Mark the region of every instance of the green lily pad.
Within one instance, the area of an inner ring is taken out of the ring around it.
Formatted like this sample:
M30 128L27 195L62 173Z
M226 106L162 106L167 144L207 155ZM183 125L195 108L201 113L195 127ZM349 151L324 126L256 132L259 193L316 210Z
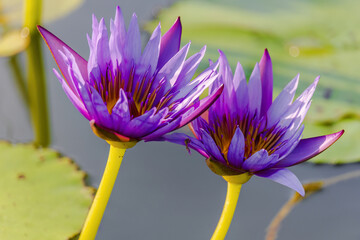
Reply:
M68 158L59 156L55 151L48 149L37 149L30 145L21 144L17 145L13 145L5 142L0 142L0 186L1 190L0 199L0 239L5 240L18 240L22 239L33 240L45 239L58 240L65 240L75 235L80 231L93 198L93 189L84 185L85 172L79 170L77 166Z
M320 133L331 133L332 128L329 124L341 126L342 119L352 117L360 120L360 73L357 68L360 61L360 30L355 23L360 22L360 16L357 12L360 7L360 2L349 0L340 1L310 0L276 0L272 1L262 0L247 1L243 0L184 0L178 2L166 9L160 11L156 19L146 24L145 29L151 32L160 20L164 29L168 29L177 17L181 16L183 27L182 43L192 42L191 53L198 51L203 45L207 45L207 52L200 70L206 67L208 58L215 60L219 56L218 49L224 50L233 69L239 60L247 75L250 75L255 63L259 61L265 48L268 48L273 61L274 73L274 92L278 93L296 74L300 72L299 95L319 74L321 77L310 110L305 120L306 129L321 127ZM360 161L360 151L351 150L351 154L341 154L345 145L354 146L353 138L347 135L351 133L360 135L360 128L354 128L346 132L340 141L332 146L330 152L339 154L324 154L321 162L325 162L334 163ZM340 156L341 160L335 157Z

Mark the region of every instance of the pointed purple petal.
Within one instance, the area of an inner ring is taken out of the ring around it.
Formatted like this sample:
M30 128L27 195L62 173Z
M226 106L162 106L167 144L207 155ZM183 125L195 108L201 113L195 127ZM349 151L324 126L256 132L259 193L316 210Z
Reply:
M223 163L226 164L226 162L221 152L220 151L219 147L218 147L213 139L205 130L201 129L201 138L204 145L204 147L207 153L212 156L214 161L218 161Z
M181 120L182 119L178 118L171 122L170 122L156 130L152 133L146 136L142 137L143 140L147 141L151 141L160 137L161 136L166 134L179 128L179 124Z
M300 140L300 141L296 147L287 157L280 161L274 166L278 167L286 167L295 165L305 161L319 154L328 148L342 136L345 130L343 130L332 134L305 139Z
M91 95L89 91L86 86L82 85L84 86L79 86L78 90L83 103L86 109L89 114L89 120L95 119L96 112L95 112L91 99Z
M183 133L173 133L171 134L165 135L158 139L160 141L166 141L182 145L186 146L187 148L192 148L193 149L198 152L203 156L206 158L209 158L209 156L204 149L205 149L204 146L201 141L198 140L194 138L190 137ZM188 149L188 150L190 154L190 150Z
M157 61L159 56L160 44L161 30L160 23L153 32L144 50L139 63L137 66L136 73L140 75L144 74L148 69L150 65L150 71L149 75L153 75L155 71L157 66Z
M133 60L136 65L140 59L141 55L141 39L139 27L136 14L133 14L129 25L124 48L124 54L127 61L130 62Z
M107 128L112 129L113 129L114 126L113 125L112 118L111 118L106 106L102 99L100 95L96 90L92 88L92 92L91 97L92 104L95 112L95 123Z
M298 129L302 123L311 104L311 99L315 90L316 87L319 80L318 76L311 85L300 95L282 116L280 121L277 126L287 128L287 130L281 140L283 141L292 137Z
M274 153L279 155L281 159L280 161L293 151L301 139L301 135L302 135L304 129L304 125L302 125L298 130L292 137L288 139L283 142L284 143L283 146L282 146L274 152Z
M193 55L185 61L181 71L176 82L176 87L180 89L181 88L189 83L193 77L195 73L198 66L203 58L204 55L206 50L206 46L204 46L199 52Z
M287 85L280 93L276 98L268 110L267 115L268 123L270 127L277 123L285 112L289 109L293 100L298 84L299 80L299 73L294 79L287 84Z
M69 99L77 109L86 119L91 120L89 114L81 100L80 100L78 96L76 96L74 92L70 88L68 84L66 82L54 68L53 70L56 76L59 80L65 92Z
M272 103L273 83L273 77L272 64L270 56L267 49L265 49L264 53L261 59L259 64L261 77L262 94L261 115L261 116L265 115L267 111Z
M233 79L235 92L236 96L237 109L238 115L242 116L246 113L248 112L249 104L249 93L246 79L244 71L240 63L238 61L237 66L234 75Z
M250 113L252 114L256 114L256 116L259 116L260 112L261 105L262 99L262 92L261 81L259 65L257 62L252 73L250 77L248 85L249 99L249 105Z
M142 115L139 116L131 120L127 126L123 131L124 132L126 136L128 136L139 139L140 138L147 134L152 132L157 129L157 128L163 120L163 118L167 115L168 111L167 107L163 109L156 114L155 114L157 110L154 106L153 108Z
M122 60L123 50L125 42L126 36L126 30L125 26L122 12L119 6L117 6L114 20L110 19L110 29L111 33L109 41L109 45L111 57L113 65L113 67L117 67L117 66Z
M188 108L182 115L182 119L179 127L181 127L187 124L199 116L209 108L218 98L221 94L223 90L224 86L222 84L218 90L211 95L197 102Z
M255 153L243 162L242 167L245 170L252 172L256 172L264 169L271 165L272 163L278 159L278 155L277 154L273 154L269 156L267 151L265 149L261 149Z
M60 70L66 81L69 81L70 77L68 73L68 67L65 61L61 55L59 51L63 51L65 47L71 54L72 54L80 70L83 79L87 79L87 61L83 58L67 45L62 41L54 35L44 28L38 25L38 29L50 50Z
M234 89L233 76L230 66L226 57L224 53L220 50L218 50L219 54L220 54L219 61L219 77L221 78L221 82L223 83L225 87L223 93L220 97L220 99L216 104L215 102L215 107L219 109L223 109L224 113L229 114L231 114L231 116L235 116L237 112L237 107L236 94ZM226 103L232 103L232 105L228 104L223 104Z
M200 129L205 129L205 130L209 129L208 123L206 121L202 116L205 114L201 114L203 115L195 119L188 125L190 129L193 133L194 135L197 139L201 139L201 133Z
M155 83L160 81L161 79L165 78L166 80L166 87L165 91L167 90L174 85L179 75L183 65L190 46L190 43L188 43L167 62L166 63L159 71L159 72L156 77Z
M158 63L158 69L162 68L168 60L174 56L179 50L180 48L180 44L182 29L180 18L181 17L178 17L173 26L162 36L161 40L160 53Z
M217 88L215 88L211 91L210 92L210 87L214 81L216 81L218 77L218 75L215 71L218 65L214 64L215 65L212 65L206 69L194 79L181 88L177 85L173 86L174 89L178 90L178 93L173 97L172 102L176 101L180 99L184 99L187 100L182 102L176 107L176 111L183 108L183 106L186 106L191 103L200 96L203 91L207 88L209 88L209 95L211 95L217 91L221 87L220 83Z
M98 22L94 14L93 16L93 20L92 33L91 40L88 35L88 40L90 49L90 53L87 67L89 80L92 74L96 79L100 79L101 75L105 75L108 65L111 60L108 35L106 26L103 18Z
M257 172L254 174L260 177L266 178L283 185L288 187L296 191L301 195L303 196L305 195L305 191L301 183L294 173L293 174L290 170L283 168L285 169L268 169L263 171Z
M115 129L120 132L127 127L127 125L130 121L130 110L129 110L127 97L123 89L120 89L119 96L119 98L117 102L113 107L111 116L113 120L114 124L114 129Z
M228 160L230 164L231 165L237 168L241 168L242 165L244 160L245 143L244 136L241 130L240 130L238 126L237 128L229 146L227 157Z

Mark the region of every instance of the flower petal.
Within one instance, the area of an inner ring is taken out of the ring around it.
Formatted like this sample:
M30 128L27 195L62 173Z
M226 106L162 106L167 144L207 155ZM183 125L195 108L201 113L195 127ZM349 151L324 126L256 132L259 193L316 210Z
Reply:
M280 121L277 126L287 128L287 129L284 135L281 139L281 141L287 140L288 139L292 137L296 132L302 123L311 104L311 99L316 87L319 80L318 76L311 85L300 95L282 116Z
M92 75L95 79L93 80L97 80L101 78L101 75L105 75L107 70L108 65L111 61L109 46L109 42L107 30L105 23L103 18L98 22L94 14L93 16L92 36L91 39L88 35L88 40L90 49L90 53L87 67L89 80Z
M162 36L161 40L160 53L158 61L158 65L157 63L159 69L166 64L165 63L167 62L178 52L180 48L180 44L182 29L180 18L181 17L178 17L173 26Z
M223 90L224 86L222 85L218 90L211 95L197 102L192 105L182 113L180 125L179 127L181 127L187 124L199 116L209 108L218 98L221 94Z
M263 171L257 172L254 174L260 177L266 178L283 185L288 187L296 191L301 195L303 196L305 195L305 191L301 183L295 174L294 174L289 170L285 168L281 169L268 169Z
M146 141L150 141L155 139L155 140L161 136L166 134L177 129L180 123L181 119L179 118L174 120L171 122L167 122L169 123L164 124L164 126L160 127L156 130L148 135L143 137L142 139Z
M202 142L183 133L171 133L173 134L168 134L163 136L158 140L161 141L166 141L182 145L186 146L187 148L191 148L198 152L206 158L209 158L209 156L206 152L203 144L202 143ZM191 150L187 149L189 153L191 152L189 151Z
M136 63L140 60L141 52L141 39L139 25L138 23L136 14L134 13L131 19L126 37L126 45L124 49L126 57L128 60L132 60Z
M131 120L124 130L123 131L127 137L128 136L138 139L152 132L157 129L157 128L160 124L165 116L167 115L168 111L167 107L163 109L156 114L157 109L154 106L153 108L142 115L139 116Z
M206 46L204 46L199 52L193 55L185 61L181 71L175 84L177 85L175 86L179 89L186 85L190 82L194 75L198 66L203 58L206 50Z
M81 74L83 79L87 79L87 61L62 41L50 32L44 28L38 25L38 29L50 50L60 70L66 81L69 81L70 77L68 73L68 66L65 61L63 57L59 51L63 51L65 47L71 54L72 54L76 62Z
M92 89L91 100L95 113L94 120L95 118L95 123L104 127L111 129L113 129L113 122L111 117L103 100L98 92L93 88Z
M332 134L305 139L300 140L300 141L296 147L287 157L280 161L274 166L278 167L286 167L295 165L305 161L319 154L328 148L342 136L345 130L343 130Z
M262 99L262 94L261 79L259 65L257 62L252 73L250 77L248 85L249 97L249 109L251 114L256 114L256 116L259 116L260 112L261 105Z
M260 171L267 168L269 166L273 163L277 161L278 157L278 155L277 154L273 154L269 156L267 151L265 149L261 149L252 155L247 159L243 162L242 167L245 170L249 171L253 173L254 172Z
M122 60L123 50L125 44L126 34L126 30L125 26L122 12L119 6L117 6L114 20L110 19L110 29L111 33L109 41L109 45L111 57L114 69L115 67L116 69Z
M72 103L77 109L86 119L91 120L90 116L83 103L79 98L79 97L75 95L75 93L71 90L69 86L66 82L61 76L54 68L53 71L56 76L60 82L65 92L69 99Z
M210 131L210 127L207 121L202 117L204 115L202 115L192 121L189 125L190 129L193 133L194 135L197 139L201 139L201 129L203 129L209 132Z
M114 127L115 130L120 132L127 127L127 125L130 121L130 112L128 104L128 102L126 94L123 89L120 89L119 94L119 98L112 110L111 118L112 117L113 118L113 122L117 124Z
M242 165L244 160L245 143L244 136L242 132L238 126L237 128L229 146L228 151L227 158L230 164L237 168L241 168Z
M244 71L240 63L238 61L237 66L234 75L233 79L235 92L236 96L237 109L238 115L244 115L247 113L249 106L249 93L246 79Z
M267 115L268 122L268 126L272 126L278 122L281 118L284 113L288 110L292 103L298 84L300 75L298 74L293 80L289 82L285 88L284 88L276 98L268 110Z
M220 97L219 101L215 103L215 108L217 108L219 112L221 108L223 111L223 113L219 115L226 114L230 114L233 116L236 114L237 110L236 94L235 93L233 81L233 77L231 69L227 59L224 53L220 50L219 51L220 56L219 59L219 76L220 80L225 86L223 93ZM230 103L235 104L231 106L228 104L224 104L226 103Z
M284 141L282 146L273 153L280 155L278 156L281 156L281 160L280 161L283 159L294 150L298 143L300 142L302 133L303 133L304 127L304 125L302 125L294 135L290 138Z
M136 68L136 73L141 76L143 74L148 70L148 69L150 65L150 73L147 73L151 75L155 72L157 65L157 61L159 56L160 44L161 30L160 23L153 32L144 50L139 63Z
M161 79L165 78L166 80L165 86L166 86L164 90L165 92L172 87L175 83L184 63L187 54L190 46L190 43L188 43L167 62L165 64L159 71L154 82L153 87L154 89L157 85L157 84Z
M273 75L272 64L270 56L267 49L265 49L264 53L261 59L259 64L261 77L262 95L261 112L261 116L265 115L272 103L273 83Z
M218 161L223 163L227 163L226 162L221 152L220 151L219 147L218 147L213 139L205 130L201 129L201 138L205 148L206 152L214 158L213 160Z

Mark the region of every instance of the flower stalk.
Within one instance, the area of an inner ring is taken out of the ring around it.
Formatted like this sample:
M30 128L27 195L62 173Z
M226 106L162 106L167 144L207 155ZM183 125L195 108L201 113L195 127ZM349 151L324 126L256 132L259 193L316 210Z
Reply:
M110 144L110 149L108 159L102 179L91 207L83 227L82 231L80 235L79 240L91 240L95 239L98 229L109 199L119 170L122 162L123 157L127 148L129 148L125 146L121 146Z
M237 204L242 185L242 184L235 183L231 182L228 182L227 189L227 193L226 198L221 216L212 237L211 236L211 240L220 240L225 239L225 237L231 224L232 220Z
M28 91L30 110L34 132L34 141L36 145L45 147L49 145L50 141L49 125L47 101L45 75L40 36L37 32L36 26L41 23L42 0L25 0L25 15L24 26L29 29L31 41L26 51L27 55L27 68Z

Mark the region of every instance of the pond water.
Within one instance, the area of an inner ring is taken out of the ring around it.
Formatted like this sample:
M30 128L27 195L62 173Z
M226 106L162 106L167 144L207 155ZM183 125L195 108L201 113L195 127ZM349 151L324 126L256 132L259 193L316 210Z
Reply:
M100 240L133 239L182 239L209 239L216 225L221 212L226 192L226 182L208 169L202 156L194 152L190 157L183 147L168 143L140 143L126 153L120 172L96 239ZM330 240L344 239L349 240L360 240L360 201L359 178L334 185L304 201L294 209L282 226L279 235L279 240L325 239ZM74 160L89 175L88 184L98 187L105 165L109 148L106 142L96 137L92 132L86 119L81 116L66 97L51 69L56 66L48 50L44 44L44 50L48 81L48 92L52 131L52 147ZM279 209L288 199L292 193L289 189L264 179L253 178L244 186L240 196L238 207L226 239L238 239L257 240L264 239L266 228ZM108 24L115 11L115 5L121 5L127 24L133 12L137 13L140 24L150 20L158 10L171 4L174 0L138 1L103 1L89 0L80 8L61 20L44 25L87 59L88 55L86 34L91 32L91 16L93 12L99 17L103 16ZM0 138L17 142L30 142L33 136L26 111L22 105L7 68L6 60L1 58L0 67L3 85L0 89ZM343 166L315 165L307 163L291 168L302 181L316 180L336 175L360 168L359 163Z

